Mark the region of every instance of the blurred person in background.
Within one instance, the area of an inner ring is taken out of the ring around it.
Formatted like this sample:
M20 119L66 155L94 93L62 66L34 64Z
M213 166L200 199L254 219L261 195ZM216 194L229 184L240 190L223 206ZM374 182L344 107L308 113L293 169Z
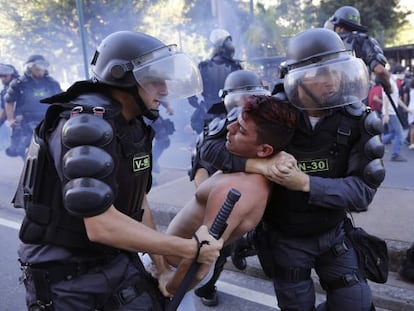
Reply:
M387 60L377 40L367 35L368 27L361 25L361 19L359 10L352 6L341 6L325 23L325 27L334 31L340 36L344 43L346 49L354 51L356 57L361 58L368 67L371 72L373 72L382 84L386 92L391 93L390 74L386 68Z
M0 64L0 78L2 82L3 87L0 93L0 101L1 105L0 118L0 143L1 149L5 149L10 143L10 134L11 134L9 126L2 126L6 123L7 117L5 107L5 96L9 85L12 80L17 78L19 75L17 71L13 65L7 64Z
M235 49L231 35L227 30L218 28L213 30L210 34L209 39L213 47L211 58L200 62L198 66L203 80L203 86L202 99L195 96L189 98L188 100L191 106L195 108L195 109L191 117L191 126L194 131L199 134L203 131L205 125L215 117L218 116L208 112L212 105L220 101L220 97L218 95L219 90L223 88L226 77L233 71L242 69L242 67L239 60L234 59Z
M400 107L409 114L413 114L414 110L409 109L405 103L400 98L397 84L397 80L399 73L401 69L399 67L395 67L391 79L392 91L390 94L393 104L383 90L383 106L382 111L383 119L383 123L387 125L387 132L382 136L382 140L384 144L390 144L392 141L392 151L390 160L396 162L405 162L408 160L401 155L401 150L403 143L404 138L403 129L401 118L399 115L398 107Z
M62 91L59 83L53 78L48 73L49 62L41 55L31 55L25 63L25 71L24 75L13 80L10 84L5 97L5 105L7 118L12 130L10 146L6 150L6 154L11 157L20 157L24 158L31 139L34 128L38 125L43 118L47 108L47 105L39 103L41 99L58 93Z
M170 146L171 142L170 136L175 132L175 127L173 121L169 118L165 118L161 115L155 120L150 120L145 118L146 123L151 126L154 130L155 134L153 142L153 150L152 152L153 156L152 160L153 162L153 166L152 171L155 173L160 173L161 169L160 170L159 160L164 151ZM160 102L160 106L164 107L167 114L171 116L175 113L169 102ZM158 184L153 176L153 186Z

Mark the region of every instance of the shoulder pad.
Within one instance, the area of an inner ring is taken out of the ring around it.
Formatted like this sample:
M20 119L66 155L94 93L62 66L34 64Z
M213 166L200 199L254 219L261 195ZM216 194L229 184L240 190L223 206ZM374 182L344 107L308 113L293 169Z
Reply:
M108 145L114 139L114 133L111 125L106 120L99 116L87 113L81 113L70 117L70 118L62 128L62 143L65 147L70 148L81 145L91 145L101 147Z
M84 112L94 113L94 109L98 107L103 109L105 118L109 118L120 113L121 111L121 106L120 104L110 100L109 98L102 94L96 93L90 94L83 94L77 97L76 99L72 100L68 103L70 107L74 107L81 106Z
M353 34L357 35L356 36L362 39L366 39L369 38L367 39L371 38L365 33L358 32Z
M207 134L206 136L211 137L215 137L225 132L226 128L226 119L220 118L215 118L208 124Z
M365 105L355 97L351 96L349 96L344 100L349 103L344 108L344 109L346 112L348 114L353 117L361 117L367 110L367 109L366 105Z

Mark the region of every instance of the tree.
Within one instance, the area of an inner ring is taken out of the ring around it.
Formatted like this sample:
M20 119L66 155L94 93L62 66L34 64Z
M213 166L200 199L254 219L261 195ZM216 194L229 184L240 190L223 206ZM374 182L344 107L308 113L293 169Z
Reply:
M368 27L368 34L378 40L382 46L393 44L395 36L399 29L408 23L406 17L411 13L408 11L402 11L399 5L400 1L398 0L343 0L333 1L325 0L321 0L320 7L320 11L321 13L318 18L321 26L340 6L349 5L356 7L359 11L361 16L361 24Z

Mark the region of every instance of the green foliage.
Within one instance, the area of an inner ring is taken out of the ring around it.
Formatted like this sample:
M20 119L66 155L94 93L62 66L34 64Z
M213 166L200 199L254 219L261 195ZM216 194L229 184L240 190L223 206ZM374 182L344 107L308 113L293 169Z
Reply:
M382 46L392 44L399 29L409 22L405 18L411 13L408 11L404 13L399 6L400 0L345 0L332 1L328 0L322 0L320 4L320 9L319 22L321 26L340 6L349 5L356 7L359 11L361 16L361 24L368 27L368 34L378 40Z
M396 35L402 28L407 32L413 31L404 19L410 13L399 10L399 0L360 0L342 1L321 0L319 5L315 5L313 0L276 0L272 1L258 0L130 0L81 0L83 11L86 40L85 45L88 63L97 45L109 33L120 30L132 30L143 31L159 38L167 44L177 43L182 50L190 55L197 61L207 58L211 51L211 45L208 39L211 30L217 27L228 29L236 46L236 57L246 60L258 57L269 57L284 54L285 40L300 31L313 27L321 27L337 8L343 5L353 5L360 10L363 24L369 27L369 34L388 45L396 42L404 44ZM82 50L81 31L77 6L78 1L68 0L0 0L0 21L2 28L0 35L0 62L12 63L21 71L24 62L30 54L43 54L51 63L50 73L61 81L72 82L83 77L84 60Z

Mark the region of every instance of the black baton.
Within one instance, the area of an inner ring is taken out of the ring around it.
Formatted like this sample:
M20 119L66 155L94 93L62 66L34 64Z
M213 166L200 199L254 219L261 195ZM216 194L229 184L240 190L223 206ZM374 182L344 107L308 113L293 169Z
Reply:
M385 93L393 108L399 121L402 126L404 125L402 124L404 124L402 119L399 113L398 108L392 98L390 93L384 88L384 84L383 87Z
M235 204L239 200L241 193L237 190L233 188L228 192L226 199L220 209L209 231L209 232L214 238L218 239L221 237L227 226L227 220ZM191 265L184 278L173 297L166 307L166 311L175 311L179 305L181 301L191 284L201 265L201 264L196 261L194 261Z

